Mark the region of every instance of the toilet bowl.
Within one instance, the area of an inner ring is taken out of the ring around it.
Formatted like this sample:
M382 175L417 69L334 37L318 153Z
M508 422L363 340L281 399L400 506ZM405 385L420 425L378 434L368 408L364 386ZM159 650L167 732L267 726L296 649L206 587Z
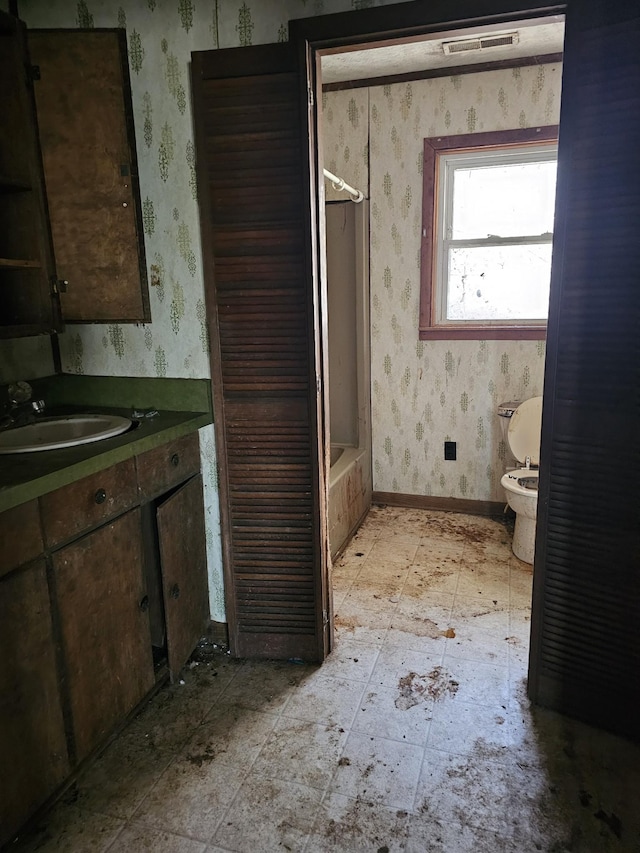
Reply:
M522 467L507 471L501 479L501 484L505 490L507 501L516 514L516 519L512 547L513 553L522 561L533 565L534 558L538 489L538 473L542 409L542 397L534 397L518 405L510 416L506 439L512 454Z

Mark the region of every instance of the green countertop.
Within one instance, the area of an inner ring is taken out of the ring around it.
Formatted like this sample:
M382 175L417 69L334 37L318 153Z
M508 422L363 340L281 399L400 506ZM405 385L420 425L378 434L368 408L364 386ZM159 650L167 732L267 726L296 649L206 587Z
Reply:
M196 430L212 422L207 380L140 380L114 379L110 377L91 377L91 391L86 386L87 377L78 377L77 389L85 393L73 394L73 377L49 377L49 386L33 381L34 399L43 398L47 404L44 416L78 411L116 414L131 417L133 409L141 410L156 409L159 414L151 418L143 417L136 419L134 428L118 436L100 441L64 449L5 455L0 455L0 512L13 507ZM173 403L175 408L163 409L162 402ZM184 383L184 394L180 394L180 383ZM193 383L201 384L202 388L194 388ZM176 402L184 409L177 410ZM56 380L62 380L56 389ZM193 411L196 406L202 410Z

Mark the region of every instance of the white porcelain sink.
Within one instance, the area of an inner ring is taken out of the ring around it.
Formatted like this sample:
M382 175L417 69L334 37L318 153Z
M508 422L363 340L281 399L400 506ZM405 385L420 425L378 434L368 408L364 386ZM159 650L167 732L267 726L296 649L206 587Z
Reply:
M98 441L121 434L131 426L131 420L121 416L98 414L78 414L72 415L44 418L28 424L8 429L0 433L0 454L8 454L32 452L64 448Z

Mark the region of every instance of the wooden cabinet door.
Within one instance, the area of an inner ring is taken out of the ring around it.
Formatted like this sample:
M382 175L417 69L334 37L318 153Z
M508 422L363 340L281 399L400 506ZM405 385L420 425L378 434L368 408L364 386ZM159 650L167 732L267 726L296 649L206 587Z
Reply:
M28 59L24 24L0 10L0 102L2 106L2 120L0 132L0 338L13 338L61 330L60 308L55 275L55 267L43 185L42 165L36 120L31 69Z
M180 670L202 636L208 618L208 599L202 479L199 473L179 489L158 507L157 518L167 639L168 663L172 680L176 679Z
M61 298L66 322L150 321L150 316L129 77L125 33L123 29L77 30L30 30L28 36L31 61L39 67L39 79L34 84L52 234L59 277L69 283Z
M0 583L0 739L0 846L11 838L27 818L63 781L70 770L59 688L45 561L42 557L25 568L14 572Z
M148 613L146 608L140 512L136 509L53 554L58 604L61 622L77 760L81 760L95 749L120 720L124 719L154 685L154 675Z

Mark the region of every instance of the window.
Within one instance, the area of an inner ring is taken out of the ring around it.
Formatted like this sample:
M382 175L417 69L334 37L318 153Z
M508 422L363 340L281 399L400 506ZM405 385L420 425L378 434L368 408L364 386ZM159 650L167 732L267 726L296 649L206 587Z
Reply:
M557 127L531 129L425 139L424 169L420 338L544 338L549 296L557 156Z

